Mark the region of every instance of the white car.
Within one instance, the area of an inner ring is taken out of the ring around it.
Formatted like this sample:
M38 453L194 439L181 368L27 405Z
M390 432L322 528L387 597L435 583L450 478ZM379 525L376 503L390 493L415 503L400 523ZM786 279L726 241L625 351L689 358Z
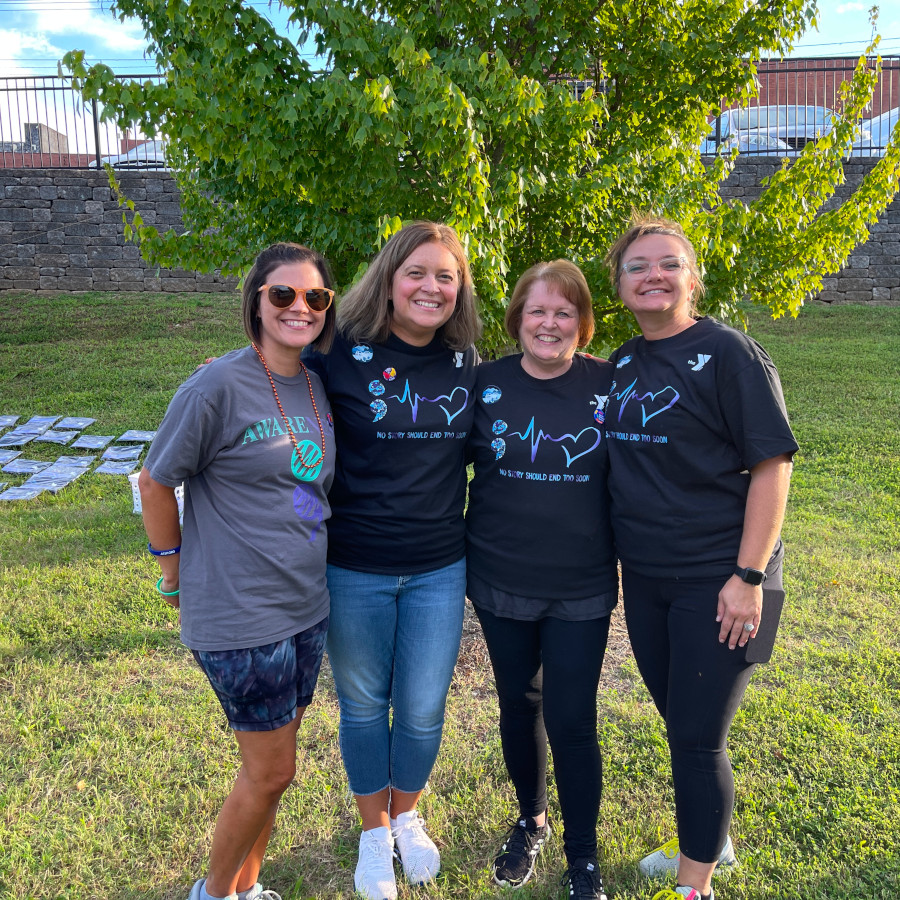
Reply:
M851 145L850 157L864 157L883 156L887 145L900 117L900 106L886 112L863 123L863 137ZM864 134L868 130L868 135Z
M714 155L718 153L728 153L736 145L739 155L785 156L793 154L790 145L779 139L765 134L745 133L733 133L721 138L720 143L716 143L714 132L702 143L700 149L701 155Z
M153 140L145 142L134 147L126 153L102 157L101 161L105 164L109 164L118 169L166 170L170 168L165 157L166 141Z
M716 145L716 138L727 147L746 145L747 151L758 155L797 156L807 143L831 131L833 112L826 107L787 105L736 108L726 110L711 123L707 144Z

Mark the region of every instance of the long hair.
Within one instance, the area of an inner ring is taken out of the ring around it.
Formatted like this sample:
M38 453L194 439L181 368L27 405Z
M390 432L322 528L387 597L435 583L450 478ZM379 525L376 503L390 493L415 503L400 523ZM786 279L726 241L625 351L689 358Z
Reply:
M382 343L390 336L393 311L391 296L394 275L411 253L425 243L439 243L452 253L457 263L459 286L455 308L450 318L438 331L445 345L454 350L465 350L481 335L481 322L476 309L472 278L465 252L454 229L446 225L425 221L418 221L407 225L393 235L375 257L360 281L347 292L340 303L337 315L338 329L352 341L368 341Z
M559 259L548 262L541 262L528 269L517 281L505 316L505 325L507 332L514 341L518 341L521 327L523 310L531 290L535 283L541 281L553 286L564 297L576 307L579 323L577 347L583 347L589 343L594 333L594 319L590 291L585 277L580 268L569 260Z
M267 281L270 274L281 265L307 262L313 264L318 270L322 279L322 286L334 290L334 281L329 265L323 256L316 251L299 244L287 242L280 242L272 245L258 255L245 280L242 293L242 319L244 330L251 341L259 343L260 339L259 317L260 289ZM325 320L321 333L309 346L318 352L327 353L331 347L336 328L335 304L332 302L325 314Z

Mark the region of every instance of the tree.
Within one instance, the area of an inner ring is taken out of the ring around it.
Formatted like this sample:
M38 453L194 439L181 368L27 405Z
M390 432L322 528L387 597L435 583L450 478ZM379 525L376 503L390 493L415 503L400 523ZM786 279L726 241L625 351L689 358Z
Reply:
M859 189L837 210L821 212L842 177L841 156L853 136L877 77L862 58L852 83L844 87L842 117L832 132L774 175L758 202L721 201L716 189L734 163L726 157L705 168L697 149L722 101L751 92L760 52L779 52L815 21L815 0L474 0L434 0L430 5L398 0L285 0L304 40L313 38L327 73L318 72L261 15L235 0L116 0L118 13L140 17L164 83L118 82L106 66L85 67L81 51L64 59L84 97L99 100L107 116L166 136L180 186L187 235L159 234L137 218L130 223L148 258L162 265L240 271L260 248L277 239L300 239L329 256L341 284L350 284L361 265L405 220L428 217L455 225L467 243L486 322L485 348L508 344L501 330L504 302L516 277L535 261L567 256L583 266L595 295L599 345L612 346L634 329L614 299L601 258L634 209L662 212L682 222L698 248L709 288L705 310L734 322L745 295L776 314L796 313L804 298L820 289L822 276L838 270L894 195L900 170L900 141L896 140ZM577 99L571 83L590 83Z

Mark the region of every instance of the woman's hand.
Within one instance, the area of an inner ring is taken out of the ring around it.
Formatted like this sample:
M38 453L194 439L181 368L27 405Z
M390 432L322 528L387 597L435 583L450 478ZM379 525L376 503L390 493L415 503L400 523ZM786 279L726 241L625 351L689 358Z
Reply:
M744 647L751 637L755 637L760 624L762 608L762 585L751 585L746 583L736 575L732 575L719 592L716 621L720 623L719 642L723 643L727 640L729 649L733 650L737 646ZM745 624L753 624L753 630L746 630Z
M179 594L173 592L179 591L179 579L176 572L174 577L163 575L161 583L159 585L160 591L169 594L174 594L171 596L163 596L163 599L170 605L175 608L180 608Z

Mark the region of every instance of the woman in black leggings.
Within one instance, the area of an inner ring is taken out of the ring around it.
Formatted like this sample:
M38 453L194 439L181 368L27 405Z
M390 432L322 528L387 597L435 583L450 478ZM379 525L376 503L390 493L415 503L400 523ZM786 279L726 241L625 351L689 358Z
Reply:
M606 420L613 525L621 566L626 619L636 662L666 726L672 764L678 836L640 861L642 871L649 876L677 875L677 888L656 893L654 900L711 900L714 867L735 861L728 833L734 803L734 783L726 746L727 732L757 662L769 659L783 597L781 574L783 551L780 535L796 443L789 427L777 371L763 349L746 335L696 313L693 295L703 293L695 251L679 226L670 220L649 218L637 221L615 244L607 256L611 277L625 306L633 313L642 333L614 352L615 378L609 392Z
M523 352L478 367L475 418L470 446L475 468L467 516L467 591L482 625L495 674L500 708L500 731L505 761L517 795L519 814L493 864L493 879L502 886L518 887L528 881L549 833L546 774L548 738L553 755L568 869L566 876L570 900L605 900L597 857L596 826L601 794L601 760L597 737L596 696L612 610L617 598L617 577L611 537L606 479L607 459L602 423L611 367L605 362L575 353L593 334L591 299L584 276L573 263L561 260L535 265L517 283L506 316L506 328Z

